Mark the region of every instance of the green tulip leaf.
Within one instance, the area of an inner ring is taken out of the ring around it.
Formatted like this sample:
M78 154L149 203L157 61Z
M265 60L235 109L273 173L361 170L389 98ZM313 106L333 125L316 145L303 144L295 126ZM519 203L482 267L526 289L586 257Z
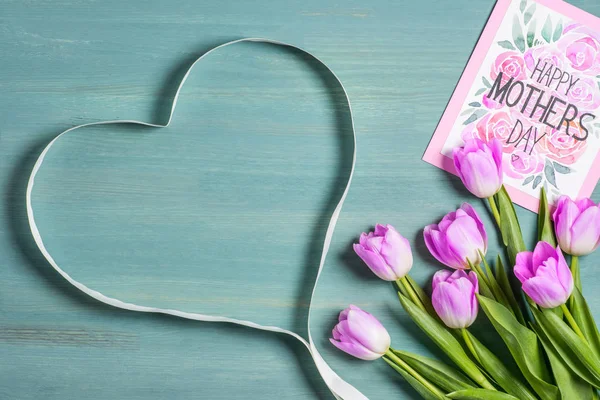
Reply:
M542 329L536 328L534 325L532 328L538 335L548 357L556 383L563 399L594 400L595 389L588 383L572 372L566 365L560 356L556 351Z
M469 263L472 269L474 268L478 274L485 275L485 279L489 288L493 294L493 296L489 296L483 293L487 297L494 299L503 305L508 309L513 312L517 318L521 317L520 320L522 320L522 316L519 309L517 307L517 311L513 310L507 296L504 291L499 284L497 280L485 258L481 250L479 253L482 259L485 269L485 273L480 266L474 266ZM482 280L478 281L481 285ZM512 294L512 291L509 292Z
M546 242L550 244L554 247L556 247L556 240L553 226L550 213L545 189L542 186L540 197L538 217L538 240Z
M413 320L421 329L425 333L433 340L440 349L444 351L455 364L468 376L479 385L489 384L486 378L477 366L466 353L460 343L447 328L426 312L417 306L405 296L400 293L397 294L403 307Z
M420 286L410 275L406 275L407 280L419 299L425 307L429 314L433 316L434 318L438 318L436 313L434 309L430 298Z
M589 345L584 341L558 316L553 312L546 310L542 311L532 308L531 310L535 320L539 328L545 335L569 368L580 377L595 387L600 387L600 361L597 359Z
M385 355L383 358L385 362L397 372L402 375L405 380L415 389L424 400L442 400L444 397L439 396L433 392L426 386L424 385L406 371L401 368L388 358Z
M392 350L394 354L405 362L426 379L443 390L449 392L478 387L475 383L462 373L444 363L437 360L408 352L396 350Z
M519 399L509 394L503 393L502 392L483 389L469 389L453 392L448 394L447 397L451 399L468 400L519 400Z
M464 330L473 346L481 365L495 381L496 383L508 393L522 400L537 400L537 397L528 389L527 385L522 382L521 378L513 373L485 346L474 336L468 330Z
M510 197L503 185L501 189L494 197L498 207L501 221L500 226L503 242L507 248L510 264L514 265L517 253L526 250L525 244L523 240L522 232L517 218L515 209Z
M526 380L542 400L560 400L558 388L554 385L549 383L551 378L546 366L542 349L536 334L532 331L519 323L515 317L510 311L500 304L494 301L478 295L479 303L493 325L505 343Z
M571 298L572 300L571 311L575 320L582 331L594 353L596 358L600 359L600 333L587 303L580 290L575 286Z
M498 255L495 270L495 276L498 283L500 287L506 296L513 312L521 324L525 324L525 320L522 312L518 302L515 296L509 281L507 273L502 261L500 255Z
M492 291L486 282L486 280L481 277L482 273L478 271L475 272L478 276L478 280L479 290L482 295L492 299L496 299ZM471 269L475 269L473 265L469 263L471 265Z

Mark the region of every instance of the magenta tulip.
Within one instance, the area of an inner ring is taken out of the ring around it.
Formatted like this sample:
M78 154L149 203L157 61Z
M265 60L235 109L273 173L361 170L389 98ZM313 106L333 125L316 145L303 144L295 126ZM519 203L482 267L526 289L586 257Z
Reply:
M518 254L516 258L516 263L514 270L516 276L522 284L522 289L535 303L544 308L552 308L557 307L565 303L571 294L574 286L572 274L559 247L555 248L546 242L540 241L536 246L533 252L525 251Z
M477 275L472 270L468 273L462 270L451 271L445 270L440 270L434 275L432 283L432 304L437 314L440 318L448 327L456 329L465 328L469 327L475 321L478 311L478 301L476 296L479 292Z
M431 254L440 262L452 268L459 269L469 269L468 259L472 264L479 264L481 261L480 251L484 256L487 250L487 235L483 224L479 216L470 204L464 203L459 209L446 215L439 224L433 224L425 227L424 232L425 243Z
M403 277L409 272L412 267L413 261L412 253L409 241L397 232L393 226L389 225L384 226L377 223L374 232L362 233L358 243L353 246L356 253L379 278L388 281L394 281Z
M494 138L490 142L486 143L479 139L466 140L464 147L458 147L453 150L453 157L455 168L460 178L465 186L471 193L480 198L487 198L492 196L498 192L503 184L502 149L502 145L500 141Z
M341 350L355 357L365 360L374 360L379 358L387 352L390 346L391 340L387 331L379 321L370 314L353 305L351 305L339 314L339 322L334 328L332 332L333 338L330 339L331 343Z
M592 200L586 198L576 201L571 200L568 196L561 196L558 200L553 216L556 234L561 249L567 253L576 256L581 256L589 254L595 250L600 243L600 205L595 204Z

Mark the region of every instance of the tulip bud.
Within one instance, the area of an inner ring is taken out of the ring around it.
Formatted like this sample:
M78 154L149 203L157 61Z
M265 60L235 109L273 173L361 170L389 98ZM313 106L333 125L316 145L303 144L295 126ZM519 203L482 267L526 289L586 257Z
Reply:
M468 259L472 264L478 264L482 261L480 253L485 255L487 248L487 235L481 219L470 204L464 203L457 211L447 214L439 224L433 224L425 227L424 232L425 243L431 254L440 262L452 268L459 269L469 269Z
M379 278L388 281L394 281L403 277L412 269L413 259L409 241L397 232L394 227L389 224L385 226L377 224L374 232L362 233L358 244L354 244L353 248L356 253Z
M502 151L502 145L500 141L494 138L490 142L486 143L479 139L466 140L464 147L453 148L453 157L455 168L460 178L467 189L474 195L480 198L487 198L492 196L498 192L503 184Z
M574 284L571 272L559 247L555 248L546 242L540 241L536 246L533 252L525 251L517 254L514 272L516 276L522 284L522 289L535 303L544 308L553 308L564 304L572 293Z
M390 346L391 340L387 331L379 321L370 314L353 305L351 305L339 314L339 322L334 328L332 332L333 338L330 339L331 343L341 350L355 357L365 360L374 360L383 356L388 350Z
M556 236L561 249L568 254L576 256L581 256L589 254L595 250L600 243L600 205L596 205L593 201L588 198L581 199L575 202L567 196L561 196L558 200L553 216L555 227Z
M475 321L478 311L478 301L476 295L479 291L477 275L472 270L468 274L462 270L457 270L453 272L446 270L440 270L434 275L432 283L432 303L435 310L439 317L448 327L456 329L465 328L469 327Z

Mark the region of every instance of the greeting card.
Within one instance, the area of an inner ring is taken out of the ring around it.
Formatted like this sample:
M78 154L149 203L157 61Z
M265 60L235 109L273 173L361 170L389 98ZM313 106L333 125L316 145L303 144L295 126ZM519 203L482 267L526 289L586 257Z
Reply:
M499 0L495 7L423 158L427 162L455 174L451 150L467 139L476 138L486 141L496 138L503 143L504 184L515 202L537 212L540 190L544 186L551 204L562 194L577 198L590 196L600 176L600 19L561 0Z

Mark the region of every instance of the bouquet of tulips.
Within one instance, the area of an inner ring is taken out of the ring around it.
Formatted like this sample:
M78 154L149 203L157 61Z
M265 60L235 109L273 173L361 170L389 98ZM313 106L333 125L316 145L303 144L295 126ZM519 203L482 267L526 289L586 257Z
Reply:
M541 193L538 223L538 241L532 252L526 249L513 204L503 185L501 144L495 139L487 143L475 139L454 150L454 163L462 182L472 194L487 201L501 235L510 268L506 269L499 254L493 267L486 261L487 237L485 226L473 207L466 203L446 216L438 223L423 228L426 247L438 261L450 268L438 271L433 277L430 297L410 276L413 260L409 242L391 225L376 225L374 232L363 233L353 250L380 279L395 283L402 307L423 332L446 354L454 365L449 365L434 359L392 348L389 334L375 317L355 306L351 306L340 313L331 341L336 347L359 359L372 360L381 358L402 376L424 399L540 400L597 400L600 386L600 334L582 292L578 258L594 251L600 243L600 207L587 198L575 201L565 196L559 198L551 216L544 189ZM468 329L478 316L480 307L515 362L507 366ZM570 265L564 255L570 255Z

